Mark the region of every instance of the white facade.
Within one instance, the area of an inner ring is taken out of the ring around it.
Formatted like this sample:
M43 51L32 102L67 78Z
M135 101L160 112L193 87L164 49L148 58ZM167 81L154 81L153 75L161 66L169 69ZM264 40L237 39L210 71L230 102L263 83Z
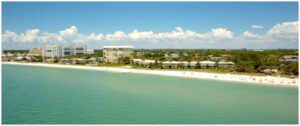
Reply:
M233 62L225 62L221 61L218 63L218 67L221 68L231 68L235 65L234 64Z
M73 49L73 54L75 55L86 54L87 52L87 46L85 45L83 46L74 46Z
M61 47L62 53L63 58L64 56L68 56L73 55L73 50L72 46L63 46Z
M203 61L199 62L201 67L205 67L203 68L208 67L214 67L216 64L216 62L212 61Z
M46 57L52 57L50 58L57 57L63 57L73 55L86 54L87 50L87 48L84 44L84 46L68 46L62 45L64 46L52 45L48 45L43 48L43 56Z
M131 57L131 56L133 53L133 46L105 46L103 47L103 51L104 61L107 62L114 63L118 63L120 58Z
M52 58L57 57L61 57L62 56L61 53L62 55L61 50L61 46L55 45L48 45L44 47L43 50L43 56L46 57L51 57Z

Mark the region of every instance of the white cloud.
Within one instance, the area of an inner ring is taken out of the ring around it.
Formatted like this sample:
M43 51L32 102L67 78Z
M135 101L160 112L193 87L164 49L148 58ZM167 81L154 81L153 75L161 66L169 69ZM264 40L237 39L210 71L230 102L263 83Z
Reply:
M38 42L45 44L55 43L59 42L59 38L58 34L54 33L52 33L44 32L44 34L43 32L39 38L38 37Z
M21 33L20 35L18 35L14 32L12 32L8 30L6 30L4 34L2 36L2 41L5 42L9 41L12 42L17 42L28 43L32 43L36 41L36 40L39 36L39 30L37 29L31 29L27 30L25 33Z
M298 42L298 22L296 21L293 22L285 22L278 24L275 25L265 33L261 34L256 34L252 32L246 31L242 34L242 41L248 42L246 41L266 43L271 42L283 43L294 42ZM253 41L254 40L256 41Z
M262 37L261 35L255 34L253 32L245 31L242 35L244 36L242 37L253 39L258 39Z
M128 34L129 39L133 40L133 41L148 40L152 40L150 39L156 40L157 36L151 31L149 31L139 32L138 30L134 30L134 31Z
M292 22L284 22L280 24L277 24L274 26L268 31L267 30L267 35L269 38L282 40L283 39L298 39L298 22L296 21Z
M77 27L75 26L71 26L71 27L59 32L58 39L59 37L59 41L74 41L76 39L78 32Z
M76 26L72 26L56 33L50 33L46 32L40 33L40 29L30 29L22 33L18 34L14 32L7 30L2 35L2 41L4 44L11 43L15 44L22 43L36 43L42 45L56 43L54 44L63 43L93 43L97 44L104 43L109 44L120 43L118 44L126 43L130 43L134 45L139 43L150 46L160 42L168 45L176 44L181 47L180 42L189 43L193 43L202 46L204 42L206 46L207 43L214 44L220 44L232 42L236 42L238 44L245 42L259 42L263 43L274 42L282 43L287 42L291 42L298 43L298 21L293 22L285 22L274 25L273 27L264 33L258 34L248 31L243 32L241 36L234 36L233 32L225 28L214 28L207 32L201 33L179 27L175 27L174 30L167 32L160 32L156 33L152 31L143 31L133 30L132 32L126 33L122 31L117 31L113 33L106 34L98 33L85 34L81 34ZM190 44L184 44L183 46Z
M8 30L7 29L4 33L3 35L2 33L2 42L17 42L18 40L18 35L14 32L12 32Z
M208 34L210 35L214 38L223 38L227 39L234 38L233 34L234 33L224 28L215 28L217 29L212 29L212 31Z
M260 29L264 27L261 25L252 25L251 28L256 29Z

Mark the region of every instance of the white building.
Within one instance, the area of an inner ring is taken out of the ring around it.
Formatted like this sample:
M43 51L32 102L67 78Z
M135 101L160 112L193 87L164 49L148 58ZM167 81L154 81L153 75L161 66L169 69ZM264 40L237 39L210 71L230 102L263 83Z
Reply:
M143 59L131 59L131 64L139 65L142 60Z
M28 51L30 52L26 55L31 56L41 56L42 54L42 50L44 49L40 48L32 48Z
M184 68L188 68L189 66L189 62L185 61L179 63L182 64Z
M62 46L54 45L46 45L43 49L43 56L46 57L51 57L52 58L57 57L61 57L62 56L61 47Z
M298 56L296 55L285 55L279 59L280 62L285 63L294 62L298 62Z
M114 63L118 63L120 59L127 57L131 57L133 53L133 46L104 46L103 48L103 52L104 60L105 62Z
M175 61L170 62L168 61L164 61L166 62L162 62L163 68L177 68L180 63L181 62Z
M46 57L52 57L50 58L57 57L63 57L73 55L85 54L87 53L87 49L86 45L80 46L70 46L62 45L64 46L52 45L46 45L43 49L43 56Z
M70 46L61 46L62 54L61 56L65 57L63 56L68 56L73 55L73 48Z
M179 58L179 54L176 54L174 53L170 55L172 56L170 57L175 58Z
M201 68L207 68L214 67L216 64L216 62L212 61L201 61L200 63L199 61Z
M81 46L74 46L73 49L73 55L77 55L86 54L87 52L87 46L85 45Z
M150 64L155 64L155 60L143 60L145 61L141 61L140 64L141 65L144 67L150 67Z
M235 65L234 64L233 62L227 62L221 61L218 63L218 67L221 68L231 68Z
M190 68L195 68L197 64L197 62L195 61L191 61L193 62L189 62Z

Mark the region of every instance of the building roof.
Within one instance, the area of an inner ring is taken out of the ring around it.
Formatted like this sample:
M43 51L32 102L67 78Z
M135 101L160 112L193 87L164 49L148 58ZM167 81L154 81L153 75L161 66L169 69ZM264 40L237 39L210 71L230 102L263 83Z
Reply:
M133 46L103 46L103 48L133 48Z
M232 64L233 65L235 63L231 62L224 62L222 61L217 64Z
M155 63L155 60L143 60L145 61L141 61L144 63Z
M142 59L131 59L134 61L142 61Z
M298 56L296 55L287 55L283 56L283 58L298 58Z
M217 62L209 61L202 61L198 63L202 64L215 64Z

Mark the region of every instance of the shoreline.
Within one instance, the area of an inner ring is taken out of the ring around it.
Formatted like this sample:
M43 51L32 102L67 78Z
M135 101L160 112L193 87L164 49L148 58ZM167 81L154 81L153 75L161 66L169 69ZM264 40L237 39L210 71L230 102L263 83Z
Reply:
M220 73L195 72L189 71L183 71L161 70L153 70L133 69L129 68L113 67L103 67L95 66L73 65L57 64L37 63L30 63L10 62L2 62L2 64L19 65L28 66L49 67L59 68L80 69L86 70L103 71L114 72L123 73L127 73L146 74L159 75L168 76L179 77L197 79L206 79L210 80L227 81L233 82L252 83L264 85L272 85L293 86L298 87L298 78L292 79L284 77L261 76L241 75L224 74Z

